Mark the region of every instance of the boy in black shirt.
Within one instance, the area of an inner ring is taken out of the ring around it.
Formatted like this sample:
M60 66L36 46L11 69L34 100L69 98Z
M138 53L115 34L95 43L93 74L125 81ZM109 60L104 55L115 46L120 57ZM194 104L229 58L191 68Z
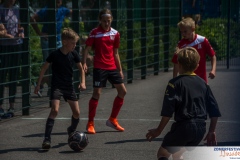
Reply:
M46 61L42 67L38 81L37 85L35 89L34 93L37 94L40 88L41 81L43 77L45 72L52 63L52 85L50 98L52 107L46 123L45 133L45 137L42 145L42 149L49 149L51 146L51 135L52 129L54 125L54 120L58 113L60 105L60 99L63 95L63 97L69 104L71 108L72 112L71 125L67 128L68 134L69 134L76 130L77 126L79 122L80 110L78 102L78 99L74 90L73 83L73 67L75 63L78 68L80 72L81 82L80 80L79 88L83 90L86 89L85 80L85 74L83 70L82 65L80 62L80 55L74 50L79 37L76 32L69 28L64 28L61 37L63 46L55 51L54 51L47 57Z
M198 66L200 58L199 54L193 47L187 47L178 51L179 76L170 80L166 89L161 113L162 118L159 125L156 129L150 129L146 135L147 140L151 141L154 138L160 135L164 128L167 124L174 113L174 120L176 121L172 126L170 131L165 136L161 146L158 151L157 156L159 160L167 160L172 154L173 160L182 159L182 155L185 151L186 148L183 146L196 146L200 143L203 138L206 131L206 125L207 113L211 119L209 130L204 140L207 140L207 145L216 145L216 136L215 131L217 120L221 115L219 110L218 105L211 91L210 87L206 84L204 80L197 76L194 71Z

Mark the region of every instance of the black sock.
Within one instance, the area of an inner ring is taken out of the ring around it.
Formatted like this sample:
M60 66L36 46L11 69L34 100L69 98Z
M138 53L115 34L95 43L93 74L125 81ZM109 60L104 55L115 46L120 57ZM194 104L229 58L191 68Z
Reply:
M45 139L49 140L50 142L51 140L51 134L54 124L54 119L52 119L48 118L46 123L45 134Z
M70 127L72 131L75 131L79 122L79 118L75 119L72 115L71 122L71 126Z

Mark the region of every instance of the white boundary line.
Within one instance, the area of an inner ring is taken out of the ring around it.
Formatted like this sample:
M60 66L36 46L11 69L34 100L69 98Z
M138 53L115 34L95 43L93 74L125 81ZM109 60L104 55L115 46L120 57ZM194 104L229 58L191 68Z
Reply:
M139 121L152 122L157 121L155 122L160 122L160 119L117 119L120 121ZM229 123L236 124L240 124L240 122L238 121L224 120L226 121L222 120L218 120L218 123ZM20 119L27 120L44 120L48 118L22 118ZM69 120L72 118L58 117L60 118L56 118L56 119L61 120ZM107 119L96 118L93 120L98 121L106 121ZM88 118L80 118L80 120L88 120ZM172 122L174 122L174 120L169 120ZM210 122L210 120L205 121L208 122Z

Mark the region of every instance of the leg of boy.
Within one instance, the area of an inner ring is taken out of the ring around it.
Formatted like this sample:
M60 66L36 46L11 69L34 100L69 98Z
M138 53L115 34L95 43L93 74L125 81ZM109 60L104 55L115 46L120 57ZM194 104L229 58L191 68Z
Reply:
M182 148L178 151L172 154L166 149L161 146L158 151L157 155L158 159L163 160L167 159L166 160L172 155L172 159L175 160L182 160L183 158L182 156L185 151L186 151L185 148Z
M78 123L79 123L80 111L80 109L78 101L73 101L69 100L66 102L68 102L70 106L72 111L71 126L69 126L67 130L68 130L68 135L73 132L76 131Z
M123 83L121 84L114 84L114 85L117 90L118 94L115 99L113 105L112 109L111 118L116 118L119 113L120 110L123 104L125 95L126 95L126 91L127 92L125 87Z
M158 151L157 156L158 159L161 160L161 159L163 160L167 159L166 160L168 160L168 159L171 155L171 153L169 153L166 149L161 146Z
M119 131L124 131L124 128L120 126L118 122L116 117L117 117L122 106L124 101L124 97L126 94L126 89L123 83L119 84L114 84L114 85L117 90L118 94L115 99L113 105L111 115L108 120L107 119L106 125Z
M42 145L42 149L49 149L51 146L51 135L54 124L55 119L58 113L60 104L60 100L52 100L51 103L52 107L46 123L45 131L45 135L44 140Z
M102 88L94 88L93 92L92 97L89 101L89 110L88 119L88 123L86 128L88 133L91 134L95 134L96 132L94 126L94 118L96 114L96 110L98 105L98 100L100 97L101 92Z

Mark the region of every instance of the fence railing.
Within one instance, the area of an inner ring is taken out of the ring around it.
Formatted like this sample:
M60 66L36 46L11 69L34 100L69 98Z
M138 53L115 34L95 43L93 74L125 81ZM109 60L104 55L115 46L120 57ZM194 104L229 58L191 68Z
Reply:
M148 75L158 75L159 72L167 72L172 66L171 59L174 53L175 46L181 37L176 24L182 17L184 1L180 0L108 0L97 0L93 1L85 0L73 0L63 4L72 11L71 15L65 17L63 23L63 27L72 27L81 37L76 49L80 54L84 47L84 40L90 31L98 25L97 15L100 9L106 7L110 8L113 14L113 18L112 27L118 30L121 36L121 42L119 52L125 75L125 83L133 83L135 79L146 79ZM21 25L24 29L25 38L23 38L22 49L11 53L7 50L0 50L1 61L0 76L6 75L1 80L0 85L4 93L0 100L3 101L2 107L6 110L9 106L8 99L15 97L15 111L22 111L23 115L29 115L29 108L44 106L49 102L47 91L51 88L50 83L44 85L44 89L42 90L43 98L33 94L34 84L37 80L43 60L42 51L51 51L57 48L58 42L57 36L58 12L56 1L46 1L47 9L47 17L43 17L44 21L39 20L37 24L40 29L47 24L48 34L48 46L45 50L41 46L41 38L32 27L31 17L40 11L45 6L39 6L42 2L35 0L19 1L18 7L20 12ZM240 1L236 0L216 0L210 1L200 0L199 4L201 19L196 32L207 37L212 45L217 54L218 61L218 65L226 66L226 68L231 68L231 66L239 65L235 60L240 57L239 39L240 21L239 11L240 13ZM10 55L16 53L20 55L19 60L21 60L18 64L6 65L4 58L10 57L10 62L14 62ZM88 91L92 89L91 72L87 79ZM74 71L74 83L77 89L78 79L78 70ZM209 5L213 5L218 13L209 12ZM8 71L14 70L15 67L16 77L11 79L12 74ZM17 86L16 94L12 94L12 90L15 83ZM51 70L44 76L51 78Z

